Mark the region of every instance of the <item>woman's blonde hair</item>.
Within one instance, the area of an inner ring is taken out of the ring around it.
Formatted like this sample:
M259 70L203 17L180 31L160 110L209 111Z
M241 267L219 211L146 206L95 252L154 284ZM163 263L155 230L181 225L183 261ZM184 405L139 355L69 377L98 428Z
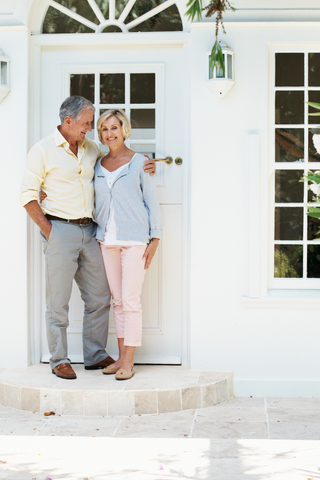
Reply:
M121 109L117 109L113 110L108 110L103 113L99 118L97 124L98 133L99 139L102 144L104 144L101 133L102 133L102 125L105 120L113 116L117 117L121 125L123 134L124 140L126 140L130 137L131 133L131 127L130 122L127 116L123 110Z

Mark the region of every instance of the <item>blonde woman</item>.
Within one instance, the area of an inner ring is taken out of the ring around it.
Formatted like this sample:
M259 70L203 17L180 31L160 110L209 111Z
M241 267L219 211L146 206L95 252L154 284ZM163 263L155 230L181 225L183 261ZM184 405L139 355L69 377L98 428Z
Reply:
M119 109L105 111L100 117L97 125L100 143L109 146L109 153L97 161L94 180L97 233L96 238L100 243L105 269L113 299L115 327L118 340L119 356L117 361L103 370L103 374L114 374L117 380L130 379L134 374L134 358L135 348L141 345L142 329L142 312L140 298L144 276L157 249L161 233L161 219L154 177L144 173L143 168L145 157L128 149L124 142L132 135L130 123L124 111Z

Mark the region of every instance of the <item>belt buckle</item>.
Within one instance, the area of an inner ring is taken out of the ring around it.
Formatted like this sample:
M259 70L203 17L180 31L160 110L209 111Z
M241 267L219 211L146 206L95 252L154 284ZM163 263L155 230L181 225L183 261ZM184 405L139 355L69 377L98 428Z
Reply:
M79 221L79 225L81 226L83 225L87 225L89 222L89 218L81 218Z

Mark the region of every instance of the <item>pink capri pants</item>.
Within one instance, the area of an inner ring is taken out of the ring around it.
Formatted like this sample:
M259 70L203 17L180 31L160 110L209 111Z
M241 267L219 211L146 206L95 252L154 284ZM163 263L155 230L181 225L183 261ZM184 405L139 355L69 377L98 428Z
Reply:
M140 299L145 272L145 259L142 259L146 246L142 245L128 246L108 246L100 244L106 273L113 301L114 317L117 338L124 338L124 346L141 346L142 330L142 316L141 299Z

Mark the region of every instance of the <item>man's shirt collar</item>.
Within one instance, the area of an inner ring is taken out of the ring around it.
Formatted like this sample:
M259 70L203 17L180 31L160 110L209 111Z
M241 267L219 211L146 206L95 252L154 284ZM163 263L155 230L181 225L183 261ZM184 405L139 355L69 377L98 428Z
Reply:
M65 150L69 149L69 144L67 140L65 138L60 132L58 127L57 127L54 132L53 136L55 143L56 147L63 146L67 149ZM86 139L82 140L84 141L78 142L78 147L83 148L84 148Z

